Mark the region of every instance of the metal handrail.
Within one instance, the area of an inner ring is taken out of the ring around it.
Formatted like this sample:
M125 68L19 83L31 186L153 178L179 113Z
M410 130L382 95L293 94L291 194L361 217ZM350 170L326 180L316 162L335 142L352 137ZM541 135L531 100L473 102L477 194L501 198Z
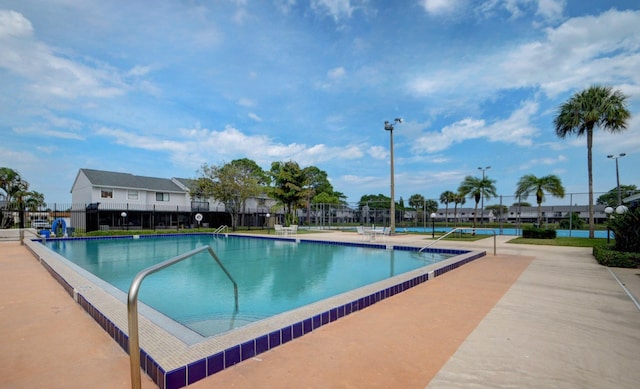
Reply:
M495 257L496 253L496 234L495 229L491 228L484 228L464 227L456 227L444 234L434 241L419 250L419 253L435 244L444 238L456 231L467 230L489 230L493 232L494 254Z
M237 284L233 278L221 262L217 255L210 246L203 246L145 269L139 272L134 278L129 289L127 306L128 312L129 347L131 374L131 384L132 388L141 389L140 361L139 342L138 313L137 307L138 293L142 283L145 277L201 252L207 250L234 285L235 305L235 311L238 312L238 289Z
M213 232L215 233L219 233L224 230L228 229L228 226L227 225L223 225L219 227Z

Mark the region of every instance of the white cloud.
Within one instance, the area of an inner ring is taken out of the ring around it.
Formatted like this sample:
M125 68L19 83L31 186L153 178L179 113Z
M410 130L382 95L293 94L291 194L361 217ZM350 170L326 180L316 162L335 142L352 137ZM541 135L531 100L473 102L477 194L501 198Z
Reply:
M532 144L532 139L538 130L529 123L530 117L538 112L538 104L531 101L523 103L521 107L512 113L509 118L497 121L489 125L484 120L468 118L463 119L443 128L440 132L429 132L418 138L413 146L413 151L417 153L424 152L430 153L445 150L454 144L461 143L466 140L483 138L493 142L497 142L527 146Z
M245 107L253 107L256 105L255 101L252 100L247 98L242 98L237 101L238 105Z
M338 67L328 71L327 74L328 78L335 80L342 78L346 75L346 70L342 67Z
M249 118L257 122L262 122L262 118L260 117L256 114L252 112L248 114Z
M524 88L540 88L550 97L582 88L594 83L634 86L640 84L640 33L640 11L624 11L610 10L599 15L572 18L555 28L546 28L544 38L511 47L504 47L495 52L470 58L456 66L438 69L429 69L428 75L412 77L406 84L409 91L419 96L438 96L440 101L448 101L449 97L454 96L459 99L467 99L471 96L488 98L500 90Z
M505 60L501 62L500 71L506 77L507 83L504 87L540 86L548 95L552 96L593 83L615 83L625 79L634 80L633 84L640 82L640 75L637 71L640 66L640 31L637 27L640 22L640 11L622 11L610 10L598 16L588 16L571 19L554 29L547 29L546 39L525 44L508 53Z
M203 129L197 126L193 129L181 129L175 139L166 139L155 136L140 135L125 130L104 127L97 129L96 134L105 137L114 139L116 144L139 149L165 152L169 154L172 161L185 166L198 166L204 161L211 161L213 149L213 155L217 160L211 163L216 163L242 157L253 159L258 163L267 164L275 160L294 160L303 166L314 165L323 162L337 159L348 160L361 158L364 154L358 146L350 145L335 147L319 144L310 146L296 143L286 144L277 143L267 136L261 135L246 135L236 128L228 126L222 131Z
M389 151L383 147L379 146L373 146L369 148L367 152L372 158L380 160L384 160L389 158Z
M554 21L559 19L562 17L564 9L566 5L566 0L538 0L538 8L536 14L540 16L545 20Z
M29 20L28 20L21 14L14 11L0 10L0 39L8 37L20 37L31 36L33 32L33 27Z
M524 164L520 165L520 170L530 170L531 168L541 166L539 165L553 166L566 163L569 159L565 156L560 154L554 157L550 157L528 160Z
M428 14L432 16L438 16L450 14L454 13L460 9L465 4L465 0L422 0L421 5Z
M311 8L318 13L327 14L333 18L336 22L342 19L349 19L354 11L365 4L368 0L311 0ZM360 5L354 5L354 3L358 3Z
M2 50L0 57L0 67L18 76L27 83L26 87L35 99L61 98L70 99L81 97L109 98L122 95L133 89L133 85L123 80L128 76L137 76L144 75L149 69L142 67L136 67L128 72L120 72L114 68L90 59L84 63L77 58L57 51L53 48L41 42L34 37L32 25L23 15L13 11L0 11L0 43ZM141 89L153 91L149 83L139 83Z

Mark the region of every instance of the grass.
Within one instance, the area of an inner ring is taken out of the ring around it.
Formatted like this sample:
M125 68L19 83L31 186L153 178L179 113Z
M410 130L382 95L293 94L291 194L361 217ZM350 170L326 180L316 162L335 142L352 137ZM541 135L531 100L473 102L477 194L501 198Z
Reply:
M582 247L607 246L607 239L601 238L590 239L586 238L564 237L558 237L554 239L536 239L519 237L508 241L508 243L538 245L559 246Z

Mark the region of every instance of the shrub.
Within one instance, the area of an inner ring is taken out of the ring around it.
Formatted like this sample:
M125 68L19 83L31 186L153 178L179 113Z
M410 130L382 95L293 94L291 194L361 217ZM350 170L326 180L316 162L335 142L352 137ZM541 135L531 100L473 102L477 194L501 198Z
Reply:
M569 218L560 220L559 224L561 229L569 229L570 227L574 230L576 230L583 229L584 225L584 221L580 218L578 213L574 211L571 215L571 220L570 222Z
M640 253L640 207L638 207L633 210L630 210L621 215L616 215L610 218L608 223L615 235L615 249L619 251Z
M556 239L556 229L549 229L534 227L528 227L523 230L523 238L544 239Z
M624 252L615 250L610 246L593 246L593 254L599 264L610 267L635 268L640 264L640 256L636 253Z

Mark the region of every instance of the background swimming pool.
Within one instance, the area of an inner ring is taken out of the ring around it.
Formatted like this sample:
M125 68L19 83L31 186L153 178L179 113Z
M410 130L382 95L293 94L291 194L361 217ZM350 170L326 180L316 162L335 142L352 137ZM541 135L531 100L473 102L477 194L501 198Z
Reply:
M589 238L589 230L567 230L557 229L556 231L557 237L566 237ZM433 229L430 227L409 227L397 230L402 231L426 233L430 233L434 230L437 232L449 232L454 227L436 227ZM522 236L522 229L508 228L494 228L496 235L517 235ZM593 232L595 238L607 238L608 231L604 230L597 230ZM476 230L477 234L493 234L490 230ZM610 239L614 237L612 231L609 231ZM470 229L461 232L470 232ZM479 229L483 227L478 224Z
M210 245L238 284L239 298L239 311L235 311L233 285L207 252L202 253L147 277L143 283L139 296L141 301L167 316L204 336L214 335L351 290L449 258L450 255L379 249L373 248L238 237L219 237L208 235L192 235L136 239L47 241L47 245L53 250L79 266L126 293L135 275L143 269L201 246Z

